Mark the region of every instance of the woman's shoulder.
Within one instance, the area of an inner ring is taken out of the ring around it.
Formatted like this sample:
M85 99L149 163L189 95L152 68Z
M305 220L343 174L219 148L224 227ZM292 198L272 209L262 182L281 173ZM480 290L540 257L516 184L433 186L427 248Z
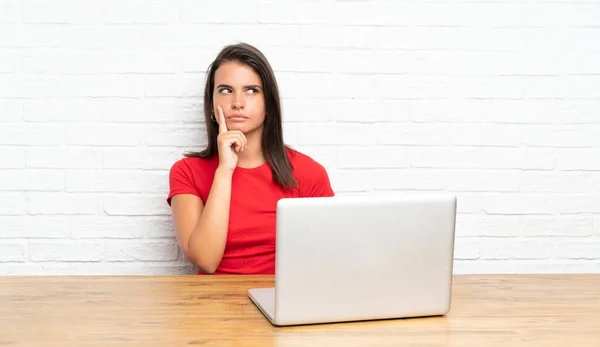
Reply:
M286 147L290 161L295 169L300 173L310 173L316 171L326 171L323 165L309 155L298 150L290 147Z
M288 152L295 176L298 181L302 195L307 196L331 196L333 193L330 182L329 176L325 167L320 163L309 155L294 149L288 147Z
M170 169L170 173L171 175L184 172L189 175L200 174L208 172L214 167L216 168L215 164L218 164L218 158L214 157L205 158L193 156L184 156L173 163Z

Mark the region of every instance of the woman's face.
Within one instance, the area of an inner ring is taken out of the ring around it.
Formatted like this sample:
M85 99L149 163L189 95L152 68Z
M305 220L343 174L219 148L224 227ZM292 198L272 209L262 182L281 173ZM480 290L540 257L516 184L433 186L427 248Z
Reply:
M221 106L225 117L226 125L228 130L239 130L246 134L262 128L265 117L265 103L262 82L259 75L248 66L234 61L224 63L215 71L213 97L213 112L218 123L220 121L217 106Z

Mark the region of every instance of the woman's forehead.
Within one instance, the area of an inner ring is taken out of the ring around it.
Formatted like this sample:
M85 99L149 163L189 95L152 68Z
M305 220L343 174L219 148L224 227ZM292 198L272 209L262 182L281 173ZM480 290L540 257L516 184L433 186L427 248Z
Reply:
M254 85L261 85L261 80L259 75L249 66L238 62L225 62L215 72L215 84L225 84L233 86Z

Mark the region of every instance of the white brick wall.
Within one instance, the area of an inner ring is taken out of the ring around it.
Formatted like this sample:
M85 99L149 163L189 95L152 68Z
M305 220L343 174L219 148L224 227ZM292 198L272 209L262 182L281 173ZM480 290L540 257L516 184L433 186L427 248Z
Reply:
M456 273L600 272L600 1L373 1L236 1L227 5L191 0L0 0L0 274L135 274L188 273L192 270L178 250L166 201L168 170L184 150L201 148L205 143L201 113L204 72L222 45L244 40L262 49L276 70L283 98L286 141L325 164L337 194L407 190L457 192L458 198Z

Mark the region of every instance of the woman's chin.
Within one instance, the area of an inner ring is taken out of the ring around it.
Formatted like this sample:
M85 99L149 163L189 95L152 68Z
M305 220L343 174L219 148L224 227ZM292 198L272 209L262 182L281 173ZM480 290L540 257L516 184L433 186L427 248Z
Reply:
M232 130L241 131L243 134L247 134L258 130L262 127L254 127L250 124L234 123L232 122L231 124L227 124L228 130Z

